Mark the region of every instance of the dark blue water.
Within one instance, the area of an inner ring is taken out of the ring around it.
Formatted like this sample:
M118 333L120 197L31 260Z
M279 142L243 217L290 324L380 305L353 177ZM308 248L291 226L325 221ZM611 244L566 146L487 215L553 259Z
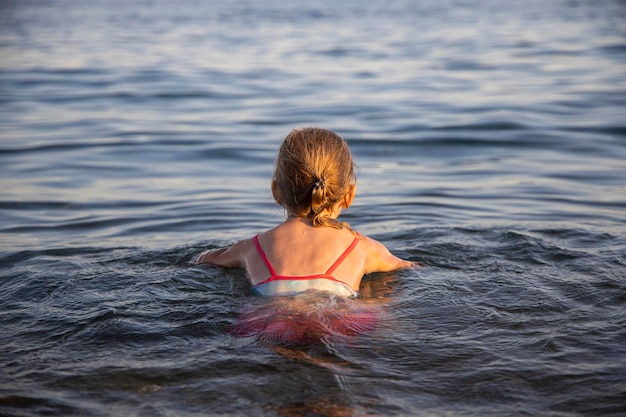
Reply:
M426 1L316 2L118 1L94 2L52 0L0 2L0 414L4 416L195 416L218 415L291 416L617 416L626 414L626 6L623 1ZM291 345L257 335L237 336L230 331L246 310L275 311L277 301L252 296L242 271L192 266L189 259L203 249L226 245L278 224L284 215L272 200L269 188L276 148L291 128L310 124L330 128L347 138L360 169L357 199L345 216L355 229L383 241L397 255L424 264L421 269L365 277L359 300L312 299L310 314L321 319L341 308L377 310L376 327L352 336L330 330L316 342Z

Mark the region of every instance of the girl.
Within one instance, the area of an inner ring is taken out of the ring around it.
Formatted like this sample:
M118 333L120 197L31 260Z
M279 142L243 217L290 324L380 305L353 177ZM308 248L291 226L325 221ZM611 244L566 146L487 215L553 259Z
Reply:
M278 154L271 188L273 196L277 203L285 208L288 219L279 225L250 239L240 241L229 248L205 251L195 259L195 263L207 263L220 266L245 268L255 293L272 296L297 294L309 290L323 290L348 297L357 295L363 275L374 272L384 272L412 266L411 262L403 260L391 254L384 245L352 230L348 224L337 220L341 210L350 207L356 194L356 180L353 161L347 143L339 136L328 130L317 128L294 129L283 141Z

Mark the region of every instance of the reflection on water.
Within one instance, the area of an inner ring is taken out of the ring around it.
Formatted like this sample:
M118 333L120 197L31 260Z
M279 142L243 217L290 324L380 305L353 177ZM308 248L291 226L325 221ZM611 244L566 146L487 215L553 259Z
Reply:
M46 2L0 2L0 360L4 374L0 387L0 415L257 415L261 416L550 415L618 415L623 414L626 277L626 151L625 7L621 1L528 1L519 3L482 1L261 2L87 2L54 0ZM316 293L281 299L253 297L243 271L194 266L188 261L201 250L223 246L274 226L284 218L269 193L272 169L279 142L292 127L305 124L331 128L347 138L359 167L358 196L344 217L356 230L382 240L395 254L426 265L422 268L365 277L356 301Z

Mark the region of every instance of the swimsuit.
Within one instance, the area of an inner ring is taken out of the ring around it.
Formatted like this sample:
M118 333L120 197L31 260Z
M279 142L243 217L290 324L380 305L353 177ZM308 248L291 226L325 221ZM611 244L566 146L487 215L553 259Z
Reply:
M325 273L306 276L283 276L276 273L272 265L259 243L257 234L253 240L258 253L264 261L270 274L270 277L252 287L253 292L260 295L276 296L281 295L291 295L303 292L311 289L328 291L340 295L347 297L353 297L359 294L347 284L333 277L332 274L335 270L345 259L352 251L358 242L358 235L353 241L349 247L343 253L331 266Z

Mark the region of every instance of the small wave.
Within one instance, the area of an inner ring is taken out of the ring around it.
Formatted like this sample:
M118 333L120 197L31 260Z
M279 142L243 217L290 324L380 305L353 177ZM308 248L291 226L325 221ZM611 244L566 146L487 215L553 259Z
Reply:
M490 131L495 130L499 131L522 130L527 129L528 126L520 123L503 121L504 122L486 122L473 124L461 125L451 125L436 127L432 130L439 131Z
M224 99L228 98L241 97L241 94L214 93L207 91L192 91L184 92L174 91L172 92L139 93L131 92L105 92L94 94L54 95L49 95L44 98L38 99L44 103L56 104L69 103L107 101L117 102L138 103L151 103L157 100L177 100L200 99L212 99L217 98Z

